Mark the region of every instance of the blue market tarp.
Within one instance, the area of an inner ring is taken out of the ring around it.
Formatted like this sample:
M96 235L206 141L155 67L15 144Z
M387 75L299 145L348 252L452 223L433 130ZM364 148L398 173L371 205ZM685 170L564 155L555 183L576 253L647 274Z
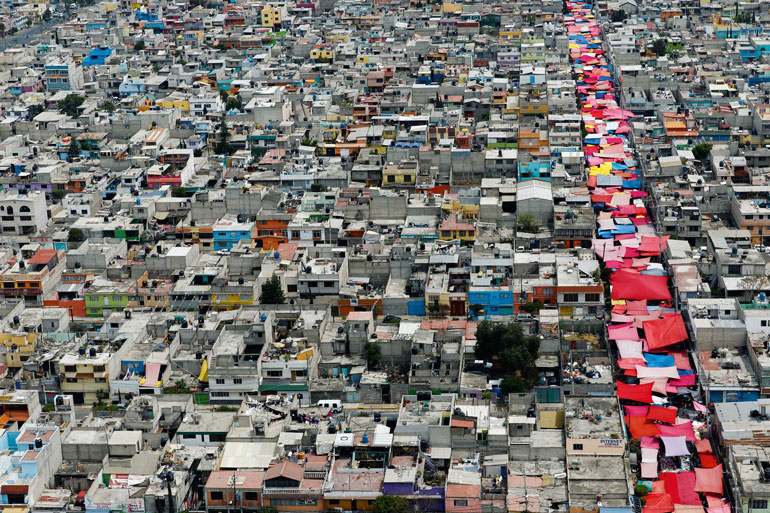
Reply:
M673 355L666 355L658 354L644 353L644 358L648 367L657 367L662 368L667 367L671 367L675 366L675 360Z

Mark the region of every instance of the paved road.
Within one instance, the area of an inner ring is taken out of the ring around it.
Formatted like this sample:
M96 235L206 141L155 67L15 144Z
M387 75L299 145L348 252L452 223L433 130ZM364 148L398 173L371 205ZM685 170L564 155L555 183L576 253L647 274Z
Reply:
M0 40L0 51L17 46L26 46L36 41L44 31L51 29L58 24L64 23L69 20L66 18L53 18L51 21L36 25L12 35L8 35ZM74 13L69 16L74 17Z

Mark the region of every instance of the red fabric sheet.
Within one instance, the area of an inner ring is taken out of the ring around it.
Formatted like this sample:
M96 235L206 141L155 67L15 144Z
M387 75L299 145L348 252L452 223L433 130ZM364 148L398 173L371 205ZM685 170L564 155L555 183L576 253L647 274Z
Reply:
M659 474L658 478L664 482L665 489L666 493L670 495L673 501L680 504L678 485L676 473L670 472L665 472Z
M646 504L643 508L643 513L671 513L674 509L674 502L670 494L666 493L662 494L649 494L645 496Z
M643 236L639 249L642 252L646 252L653 253L656 255L660 253L661 251L666 249L667 243L670 236L666 235L661 237L653 237Z
M652 391L653 385L652 383L641 385L629 385L621 382L617 382L617 398L622 399L629 400L648 404L652 403Z
M647 420L655 420L669 424L674 424L676 420L677 408L667 408L656 406L651 406L647 415Z
M718 461L717 457L711 454L700 454L701 467L708 469L714 468L718 465Z
M655 350L675 344L688 338L681 314L677 314L673 316L642 322L649 351Z
M660 434L659 426L653 422L647 421L645 417L639 416L630 417L626 416L626 424L628 425L630 434L632 439L640 439L643 437L653 437Z
M621 269L612 274L610 279L612 287L611 296L612 300L618 300L622 299L631 300L670 300L671 296L668 288L666 276L642 275L625 269Z
M714 493L722 496L723 490L722 465L721 464L709 469L699 468L695 469L696 478L695 487L695 491L706 493Z

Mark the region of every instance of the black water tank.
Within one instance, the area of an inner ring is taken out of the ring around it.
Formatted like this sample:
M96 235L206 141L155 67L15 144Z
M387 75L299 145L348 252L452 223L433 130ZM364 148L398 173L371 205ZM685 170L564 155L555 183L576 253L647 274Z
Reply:
M417 397L417 401L430 401L432 396L431 392L427 391L421 392L418 391L416 395Z
M43 443L42 439L38 438L37 437L34 441L35 450L36 449L42 449L43 445Z
M95 357L97 353L96 349L92 347L91 349L90 347L89 353L90 357Z
M382 418L382 416L380 412L376 412L373 414L374 422L378 423L381 422Z

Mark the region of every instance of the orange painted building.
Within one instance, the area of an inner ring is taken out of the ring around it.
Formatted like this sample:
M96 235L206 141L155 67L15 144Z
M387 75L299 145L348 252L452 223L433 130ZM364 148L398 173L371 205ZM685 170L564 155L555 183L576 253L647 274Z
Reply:
M256 222L256 233L254 237L255 247L266 250L276 250L280 244L288 242L287 226L294 216L287 214L272 214L270 215L258 215Z

